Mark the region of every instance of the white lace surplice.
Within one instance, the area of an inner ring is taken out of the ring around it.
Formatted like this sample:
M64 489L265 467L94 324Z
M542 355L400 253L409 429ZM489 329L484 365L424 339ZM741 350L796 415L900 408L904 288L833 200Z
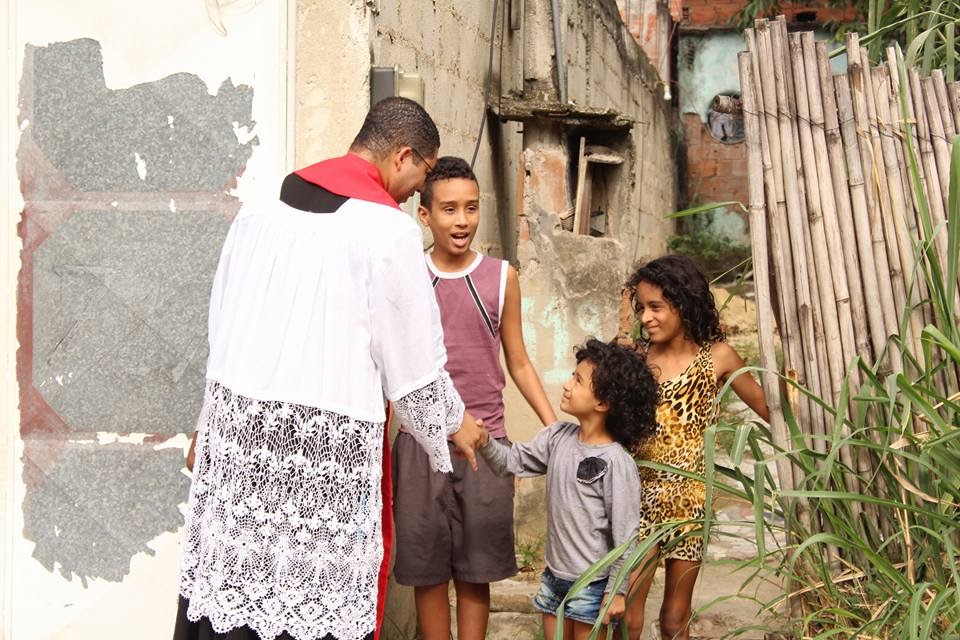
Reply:
M342 415L290 403L256 401L237 395L213 380L206 386L205 423L198 436L196 467L184 542L180 591L190 602L188 617L194 621L206 616L218 633L246 624L266 640L286 631L299 640L318 639L330 634L341 640L360 640L374 629L377 596L377 582L383 550L380 524L383 424L358 421ZM411 432L428 451L435 471L451 470L446 438L462 421L463 405L444 371L435 382L398 400L394 406L404 422L422 427Z

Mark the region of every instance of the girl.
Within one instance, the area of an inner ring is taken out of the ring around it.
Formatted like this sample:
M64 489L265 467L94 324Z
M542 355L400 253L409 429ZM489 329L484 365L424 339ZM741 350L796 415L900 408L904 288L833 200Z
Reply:
M703 431L717 419L717 392L731 375L745 365L743 359L724 340L717 309L706 278L689 258L670 254L638 267L627 282L635 312L644 332L636 349L643 351L660 387L656 434L637 445L635 457L701 474L705 473ZM693 590L701 562L704 543L702 537L687 536L664 552L666 575L659 622L662 638L688 640ZM702 519L705 509L705 487L702 482L664 471L642 468L641 530L668 521ZM642 634L644 605L651 585L661 547L656 548L633 575L627 615L630 640L638 640ZM769 417L762 389L750 375L738 375L731 385L735 393L765 421ZM698 527L693 524L678 528L667 543Z

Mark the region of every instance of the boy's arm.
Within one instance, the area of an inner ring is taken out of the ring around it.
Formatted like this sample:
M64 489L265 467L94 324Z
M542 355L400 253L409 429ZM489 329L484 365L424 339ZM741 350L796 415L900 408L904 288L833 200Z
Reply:
M487 442L481 444L479 451L493 471L498 475L503 476L533 477L542 475L546 473L550 455L552 438L560 423L544 428L538 432L532 441L528 443L514 443L506 445L490 437L487 433L483 436Z
M610 522L612 543L616 547L631 539L635 542L638 534L640 519L640 495L641 488L639 476L635 462L624 451L624 455L610 460L611 467L609 476L604 484L604 499L606 511ZM625 559L634 550L632 545L612 564L606 588L607 593L612 590L618 574L624 563ZM628 574L616 592L624 595L629 591L630 581Z
M504 304L500 326L501 337L507 368L512 379L525 399L545 426L556 421L556 415L546 396L541 382L526 352L522 331L521 312L521 296L518 275L515 269L508 265L504 298Z

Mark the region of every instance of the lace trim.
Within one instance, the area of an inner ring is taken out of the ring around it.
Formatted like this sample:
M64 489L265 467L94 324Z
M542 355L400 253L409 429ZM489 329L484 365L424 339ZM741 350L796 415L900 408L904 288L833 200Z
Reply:
M186 518L179 592L190 601L187 617L194 622L206 616L217 633L247 625L265 640L272 639L285 631L299 640L320 638L329 633L341 640L360 640L375 628L378 568L382 557L381 494L383 424L360 421L321 409L282 402L263 402L240 396L212 380L207 385L204 409L206 420L198 435L196 466ZM423 415L430 407L414 403Z
M434 382L406 395L395 402L393 407L401 421L420 445L428 453L433 471L453 472L446 437L459 429L463 419L464 405L447 372L441 369L437 378Z

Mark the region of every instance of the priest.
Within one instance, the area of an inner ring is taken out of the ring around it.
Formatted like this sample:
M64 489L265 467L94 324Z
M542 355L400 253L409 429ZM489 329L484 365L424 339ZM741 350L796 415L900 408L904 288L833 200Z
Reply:
M470 417L444 368L446 358L438 310L426 275L420 228L397 206L421 188L438 155L439 133L429 115L414 101L392 97L373 106L346 155L314 164L286 177L278 197L246 203L233 222L223 248L213 286L209 314L209 352L205 397L188 464L195 470L186 515L175 640L369 639L377 633L385 591L390 508L385 399L429 455L433 470L451 471L447 442L449 437L473 465L480 429Z

